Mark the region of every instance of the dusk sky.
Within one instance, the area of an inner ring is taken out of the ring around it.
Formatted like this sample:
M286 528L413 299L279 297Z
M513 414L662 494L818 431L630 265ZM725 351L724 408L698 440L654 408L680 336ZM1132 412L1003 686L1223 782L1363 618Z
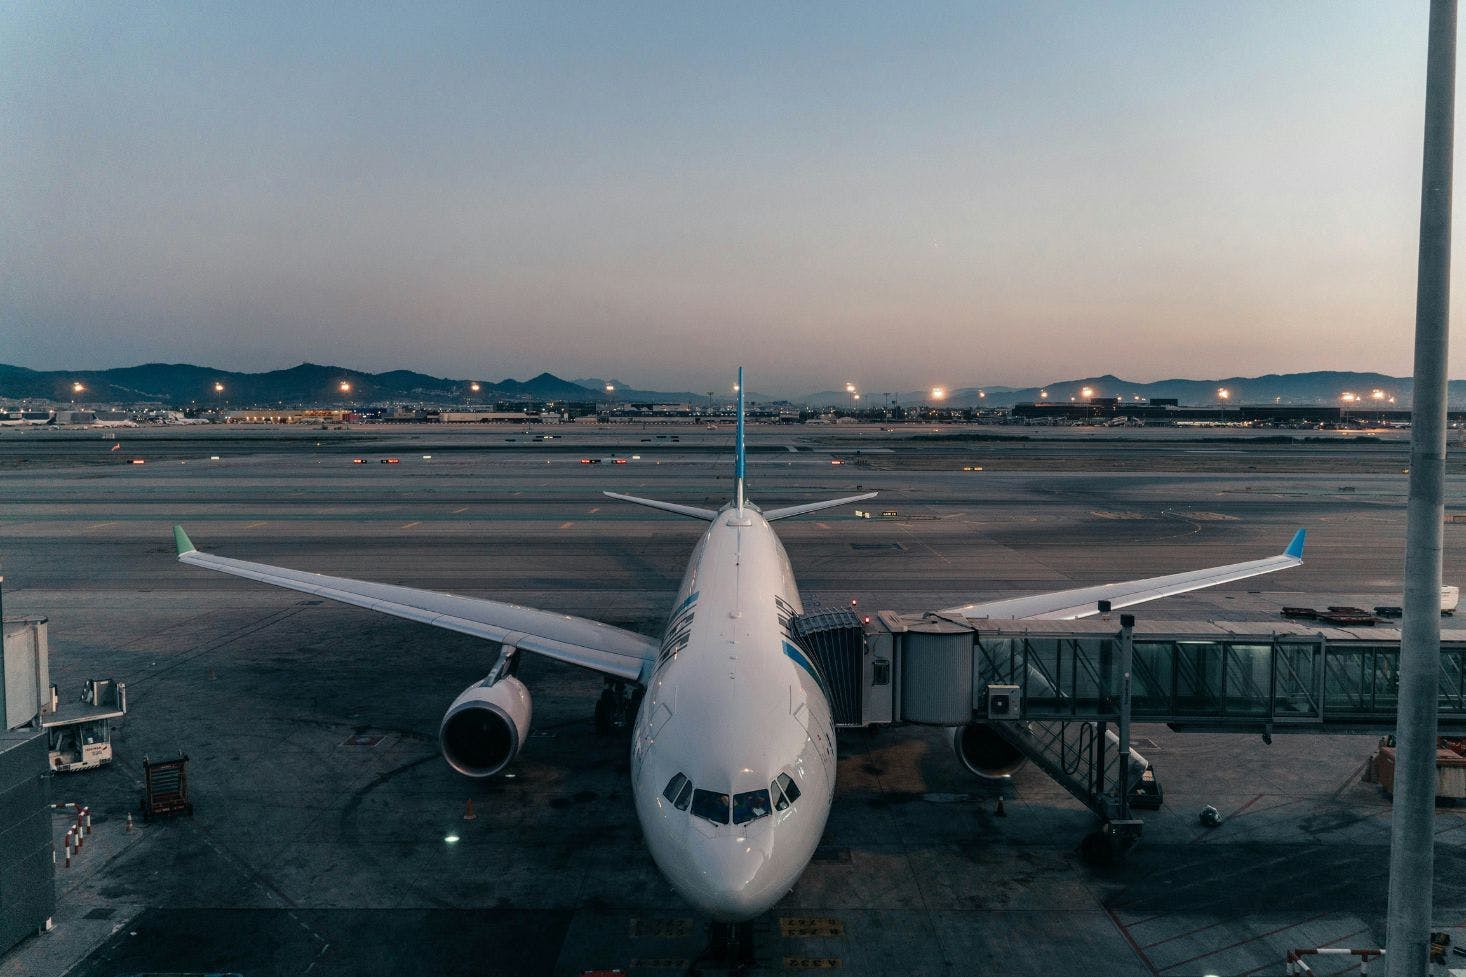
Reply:
M617 4L538 1L520 5L328 4L4 4L0 17L0 361L40 369L99 368L162 360L259 371L310 360L372 370L408 368L450 377L613 376L646 388L703 390L725 383L740 363L755 390L793 395L856 381L869 391L1038 382L1110 372L1138 380L1336 369L1410 373L1427 13L1425 2L809 4ZM1466 377L1466 342L1455 342L1450 375ZM1455 305L1466 299L1459 257Z

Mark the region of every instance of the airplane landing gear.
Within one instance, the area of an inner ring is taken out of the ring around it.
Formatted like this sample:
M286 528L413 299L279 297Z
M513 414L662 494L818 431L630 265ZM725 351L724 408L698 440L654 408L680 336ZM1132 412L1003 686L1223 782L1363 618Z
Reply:
M693 962L688 971L689 976L700 974L699 964L713 964L721 969L731 966L735 973L752 967L756 964L753 921L738 923L709 922L709 944Z
M628 731L633 724L643 691L637 686L618 680L607 678L595 708L595 727L598 733L609 735Z

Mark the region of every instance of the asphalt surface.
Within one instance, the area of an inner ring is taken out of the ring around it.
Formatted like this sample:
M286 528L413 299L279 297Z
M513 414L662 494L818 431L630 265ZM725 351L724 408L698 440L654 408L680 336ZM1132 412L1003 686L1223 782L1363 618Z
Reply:
M701 923L661 879L644 850L628 792L626 743L593 732L597 676L534 658L520 672L535 696L535 731L508 778L480 784L456 776L436 754L436 725L452 697L488 670L492 645L177 564L169 527L182 522L199 548L242 559L527 603L657 634L699 529L697 523L605 500L602 488L712 506L729 495L728 431L570 430L551 443L512 429L0 431L6 502L0 513L5 613L49 616L53 680L67 697L93 676L126 680L132 711L118 731L114 766L56 780L56 797L92 804L96 833L69 870L58 868L58 927L0 960L0 974L482 974L572 974L602 966L645 975L683 973L704 944ZM1383 937L1390 803L1357 775L1375 743L1369 737L1204 735L1143 726L1136 735L1166 785L1166 807L1145 817L1145 840L1122 864L1091 865L1078 852L1093 817L1039 771L1025 768L1000 794L963 774L939 729L841 732L839 788L823 847L795 889L758 927L760 972L840 967L844 973L1189 974L1277 973L1290 946L1376 946ZM971 600L1177 571L1278 553L1299 526L1310 530L1304 567L1142 607L1143 617L1274 621L1280 604L1399 603L1408 449L1398 434L1284 444L1213 432L990 429L1030 441L916 441L911 432L754 428L749 496L766 507L879 489L872 520L841 509L779 524L808 605L917 611ZM189 754L195 817L124 828L138 808L142 758ZM1435 907L1441 927L1466 925L1466 809L1439 809ZM1466 579L1465 521L1446 525L1446 581ZM1465 500L1466 479L1453 461L1447 500ZM1214 831L1196 823L1205 803L1228 816Z

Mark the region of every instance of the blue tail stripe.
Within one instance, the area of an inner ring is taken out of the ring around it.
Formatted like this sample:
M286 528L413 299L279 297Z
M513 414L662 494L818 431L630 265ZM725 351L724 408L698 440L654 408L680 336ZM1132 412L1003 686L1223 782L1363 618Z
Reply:
M736 437L735 479L743 479L745 474L745 442L744 423L745 407L743 381L743 367L738 368L738 395L737 402Z

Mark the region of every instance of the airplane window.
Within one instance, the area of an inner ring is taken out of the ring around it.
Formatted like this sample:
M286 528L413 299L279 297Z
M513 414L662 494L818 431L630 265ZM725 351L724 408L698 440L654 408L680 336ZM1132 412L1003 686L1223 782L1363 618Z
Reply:
M769 791L762 789L736 794L733 798L733 824L743 824L767 816L771 812Z
M673 804L679 811L687 811L694 787L691 782L686 781Z
M693 815L704 818L714 823L727 824L729 819L730 799L728 794L700 789L694 789L691 810Z
M663 795L667 800L675 803L675 801L684 785L689 783L688 778L679 772L671 779L664 790Z
M786 809L799 798L800 792L797 786L789 775L781 773L776 780L770 787L771 793L775 799L775 809L781 811Z

